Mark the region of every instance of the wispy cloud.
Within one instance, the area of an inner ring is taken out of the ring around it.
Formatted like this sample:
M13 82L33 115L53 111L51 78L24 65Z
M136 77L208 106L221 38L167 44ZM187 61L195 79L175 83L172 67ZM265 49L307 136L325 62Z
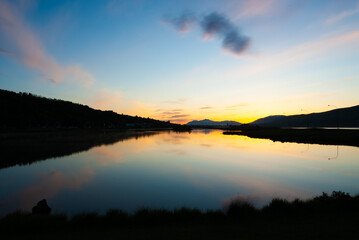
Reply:
M0 1L0 29L3 33L14 45L17 49L16 54L12 54L14 58L29 67L38 70L42 73L44 79L53 83L57 83L65 81L75 82L75 81L87 86L91 85L95 80L93 76L89 72L85 71L78 65L67 66L63 66L58 63L55 58L48 54L44 49L43 45L36 35L26 24L21 15L13 5L8 3L5 1Z
M119 109L120 104L123 100L123 97L121 93L116 91L112 91L106 88L105 88L98 90L94 97L92 101L91 106L97 109L118 111Z
M257 60L250 64L243 66L241 70L232 72L227 75L221 77L236 77L234 78L243 77L247 77L270 71L275 71L294 64L300 64L307 63L307 60L316 57L333 50L337 48L349 46L348 44L353 47L354 45L359 46L359 31L353 31L345 34L340 35L325 39L313 41L297 45L291 48L285 50L279 53L273 55L263 56L259 56Z
M156 110L156 104L134 100L129 99L123 96L121 92L104 88L97 91L92 97L91 106L97 109L106 110L111 110L115 112L134 116L137 115L143 117L154 117L160 115Z
M273 13L278 11L278 7L280 0L246 0L244 1L236 2L236 6L234 6L235 9L237 13L236 16L238 18L251 17L255 17L262 16Z
M184 109L154 109L152 117L153 117L160 120L166 121L170 120L171 122L180 123L185 123L189 121L188 119L191 115L187 113Z
M355 15L359 13L359 1L357 5L354 9L348 10L343 11L335 15L328 18L325 22L327 24L333 24L338 22L348 17Z
M196 17L191 13L183 13L183 14L177 17L175 17L167 15L163 17L163 21L170 24L179 32L184 33L189 32L191 28L194 24L196 21Z
M235 20L246 20L250 19L255 21L259 19L263 20L266 18L281 17L288 16L299 9L303 5L304 5L309 1L304 0L300 1L296 0L230 0L225 2L223 7L228 14Z
M165 115L169 115L178 114L182 112L184 110L182 109L174 109L172 110L164 111L160 114Z
M205 110L209 109L213 109L213 107L209 106L204 106L206 107L202 107L199 109Z
M189 115L183 114L183 111L185 110L181 109L170 109L172 110L167 110L163 111L159 114L159 118L163 119L174 118L180 118L184 116L186 117Z
M191 115L185 114L178 114L180 115L175 115L168 117L172 119L175 118L186 118L190 116Z
M237 104L239 105L234 105L225 107L226 110L233 110L241 107L245 107L249 105L247 104Z
M251 42L250 38L242 34L236 26L224 15L216 12L213 12L209 14L204 16L199 20L192 15L184 14L178 17L167 17L166 22L171 24L177 31L182 32L190 32L190 26L195 23L199 25L203 32L205 40L209 39L210 40L216 37L222 39L222 48L227 51L237 56L241 56L249 47Z

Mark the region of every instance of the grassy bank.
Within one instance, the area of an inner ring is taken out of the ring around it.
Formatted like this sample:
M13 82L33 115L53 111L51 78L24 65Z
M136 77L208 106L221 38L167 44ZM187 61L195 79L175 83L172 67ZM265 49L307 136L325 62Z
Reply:
M244 129L240 131L227 131L222 134L229 135L242 135L247 136L252 138L256 138L269 139L273 141L288 142L304 143L315 144L334 145L338 145L359 146L359 130L328 129L292 129L270 128L255 128L251 129Z
M0 220L0 236L4 239L131 239L358 239L359 235L358 223L359 211L359 196L351 196L342 192L333 192L332 195L323 194L310 200L295 200L291 202L280 199L274 199L266 206L260 209L256 209L249 202L232 202L224 211L207 211L203 212L195 209L181 209L172 211L166 210L158 210L142 209L133 214L129 214L118 210L109 210L106 215L101 216L95 213L88 213L76 215L70 218L64 215L53 215L43 216L20 212L9 214Z

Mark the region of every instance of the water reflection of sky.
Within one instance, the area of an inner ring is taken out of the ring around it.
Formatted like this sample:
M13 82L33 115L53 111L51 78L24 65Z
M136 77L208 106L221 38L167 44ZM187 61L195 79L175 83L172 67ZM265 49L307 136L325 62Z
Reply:
M191 133L172 133L164 132L153 136L122 141L112 145L95 147L88 151L61 158L55 158L25 166L18 166L0 170L0 215L16 209L30 210L39 199L46 198L53 211L71 214L86 211L106 212L109 208L117 208L132 212L140 207L163 208L195 207L202 209L218 209L233 199L248 199L260 207L273 197L294 198L305 198L336 190L346 191L352 194L359 194L359 148L342 146L330 146L272 142L268 140L252 139L241 136L222 135L221 131L204 132L199 130Z

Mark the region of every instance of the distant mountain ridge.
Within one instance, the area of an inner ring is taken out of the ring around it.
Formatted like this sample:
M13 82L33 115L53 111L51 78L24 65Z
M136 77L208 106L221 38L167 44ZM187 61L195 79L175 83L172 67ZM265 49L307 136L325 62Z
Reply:
M241 123L234 121L214 121L207 119L203 119L205 120L195 120L187 123L186 125L191 126L237 126L241 125Z
M359 127L359 105L351 107L340 108L324 112L307 114L295 115L291 115L287 116L281 115L270 116L263 118L261 118L249 124L265 127Z

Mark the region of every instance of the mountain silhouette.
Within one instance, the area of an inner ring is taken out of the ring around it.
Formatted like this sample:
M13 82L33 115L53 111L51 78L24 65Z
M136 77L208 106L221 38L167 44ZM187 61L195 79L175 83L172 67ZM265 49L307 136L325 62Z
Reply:
M307 114L295 115L286 116L280 115L270 116L263 118L261 118L251 123L253 125L257 125L263 127L359 127L359 105L351 107L342 108L324 112Z
M234 121L213 121L208 119L204 119L199 121L195 120L187 123L186 125L191 126L225 126L237 126L241 125L241 123Z

